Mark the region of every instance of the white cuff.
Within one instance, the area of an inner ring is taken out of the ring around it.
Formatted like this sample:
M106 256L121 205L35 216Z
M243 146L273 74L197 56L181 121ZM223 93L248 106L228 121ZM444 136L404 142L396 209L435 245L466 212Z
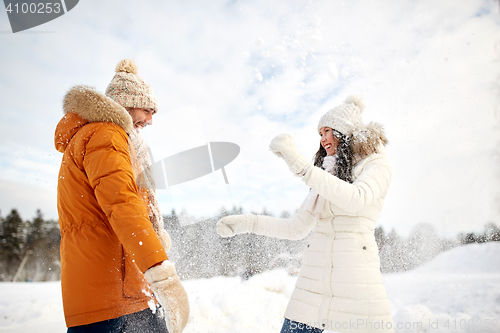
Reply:
M309 163L297 174L295 175L298 177L303 177L307 172L312 165L313 164Z

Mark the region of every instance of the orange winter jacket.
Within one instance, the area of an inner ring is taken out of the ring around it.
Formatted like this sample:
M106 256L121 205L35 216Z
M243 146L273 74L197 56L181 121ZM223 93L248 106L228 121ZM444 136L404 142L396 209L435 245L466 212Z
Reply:
M57 199L61 237L61 279L64 313L68 327L83 325L114 318L146 309L151 298L151 293L143 274L149 267L168 259L149 219L146 205L141 198L136 184L132 165L134 161L129 146L127 133L132 129L132 121L127 111L112 100L90 88L81 86L70 90L64 100L64 116L58 124L55 134L55 145L57 150L64 153L59 174Z

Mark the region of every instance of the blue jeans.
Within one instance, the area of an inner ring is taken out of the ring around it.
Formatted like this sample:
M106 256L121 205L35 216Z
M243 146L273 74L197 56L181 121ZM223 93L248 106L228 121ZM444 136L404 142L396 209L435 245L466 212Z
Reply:
M294 321L288 320L290 319L285 318L282 328L281 333L321 333L325 330L309 326L305 324Z
M168 333L166 325L165 319L160 317L160 307L154 315L149 308L135 313L122 316L118 318L103 321L86 325L72 327L68 328L67 333L144 333Z

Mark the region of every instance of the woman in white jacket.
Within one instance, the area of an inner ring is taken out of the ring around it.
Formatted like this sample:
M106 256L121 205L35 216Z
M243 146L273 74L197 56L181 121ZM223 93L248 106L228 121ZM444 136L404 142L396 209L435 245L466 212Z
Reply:
M377 243L374 237L375 224L383 205L391 179L391 168L385 153L384 146L387 142L382 127L376 123L362 124L361 113L364 108L364 102L360 97L351 96L342 104L327 112L319 121L318 130L321 137L320 147L312 164L300 153L291 137L286 134L278 135L270 144L271 151L285 160L293 174L300 177L310 188L310 192L294 217L289 220L248 214L225 217L218 222L217 229L221 236L226 237L248 232L284 239L302 239L313 230L303 254L302 267L294 290L285 313L285 321L281 332L321 332L325 330L344 332L393 332L389 304L381 277Z

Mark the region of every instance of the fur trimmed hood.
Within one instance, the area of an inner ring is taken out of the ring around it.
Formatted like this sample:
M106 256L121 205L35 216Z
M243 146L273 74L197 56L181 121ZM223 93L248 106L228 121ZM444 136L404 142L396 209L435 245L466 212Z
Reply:
M360 160L372 154L377 153L377 147L381 145L385 145L389 142L385 135L385 132L381 124L373 122L367 124L356 128L353 133L351 142L353 155L359 160Z
M64 99L63 106L65 114L70 113L74 113L89 122L111 122L123 128L129 134L133 129L133 124L132 119L126 109L114 101L110 98L90 87L81 85L83 86L75 86L69 90Z
M120 105L109 98L90 87L84 86L75 86L69 90L64 99L63 106L65 114L58 124L56 128L54 140L56 150L60 152L64 152L70 141L80 128L86 124L94 122L110 122L122 127L128 135L133 131L133 121L127 110Z

